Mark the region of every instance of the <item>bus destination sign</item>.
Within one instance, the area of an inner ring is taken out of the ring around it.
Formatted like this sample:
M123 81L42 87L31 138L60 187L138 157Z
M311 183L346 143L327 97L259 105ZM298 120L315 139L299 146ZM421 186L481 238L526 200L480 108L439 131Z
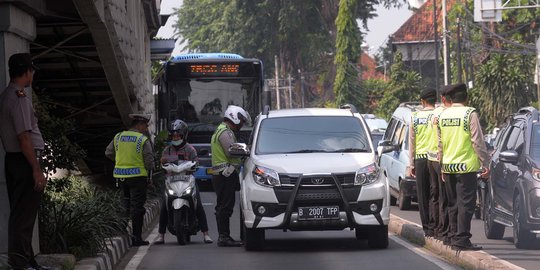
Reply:
M229 76L238 76L239 72L239 64L221 64L194 64L190 65L189 70L191 76L206 76L210 77Z

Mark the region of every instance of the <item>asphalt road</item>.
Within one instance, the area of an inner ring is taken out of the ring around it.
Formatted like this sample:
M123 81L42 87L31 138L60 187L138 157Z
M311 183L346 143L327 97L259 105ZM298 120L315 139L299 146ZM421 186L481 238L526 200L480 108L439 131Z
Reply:
M396 236L390 234L390 244L387 250L373 250L369 249L366 242L355 240L354 231L288 232L273 230L266 233L267 244L264 252L246 252L243 247L239 248L225 248L219 247L215 244L204 244L202 240L202 234L192 237L192 243L185 246L180 246L176 244L174 236L167 233L164 245L151 245L147 247L132 248L119 265L117 269L198 269L205 270L218 269L222 270L230 269L239 270L246 269L271 270L302 269L327 269L331 270L348 269L460 269L454 266L450 265L424 250L410 244ZM217 234L213 206L215 198L214 192L202 192L202 198L209 222L210 232L213 239L217 241ZM237 207L231 222L232 235L234 239L239 239L239 223ZM151 242L157 233L157 222L148 237Z
M471 241L476 244L483 246L483 251L520 267L527 269L540 269L540 239L537 247L529 250L520 249L516 249L513 243L512 229L509 227L506 228L504 237L500 240L490 240L485 237L483 225L483 221L473 217L471 229L472 238ZM413 203L411 211L401 211L396 207L392 207L391 213L407 220L420 224L420 220L417 205Z

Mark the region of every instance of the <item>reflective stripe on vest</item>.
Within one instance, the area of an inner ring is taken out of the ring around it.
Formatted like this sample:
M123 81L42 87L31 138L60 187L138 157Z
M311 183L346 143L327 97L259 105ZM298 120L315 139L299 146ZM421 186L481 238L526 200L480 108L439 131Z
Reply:
M229 129L225 123L221 123L218 127L213 135L211 139L212 165L215 172L221 171L229 165L240 165L242 161L238 158L228 158L226 154L219 141L219 137L227 130Z
M425 110L421 111L416 111L412 113L412 117L411 121L412 123L415 136L415 159L427 158L428 147L431 139L427 132L428 120L429 116L432 114L432 110Z
M435 108L432 113L428 119L428 125L427 130L429 138L430 136L427 155L428 153L428 160L437 162L439 161L438 156L438 144L437 127L438 119L440 115L445 108L441 106L436 108ZM434 123L434 122L437 118L437 122Z
M469 173L478 171L480 168L480 161L472 145L470 127L470 115L475 109L471 107L451 107L444 110L441 114L438 123L441 133L441 139L443 150L443 155L441 163L442 171L445 173L454 174Z
M112 175L116 178L130 178L143 176L147 176L148 173L144 165L144 159L142 151L144 144L147 140L147 137L138 132L132 131L124 131L117 134L114 139L115 154L115 167Z

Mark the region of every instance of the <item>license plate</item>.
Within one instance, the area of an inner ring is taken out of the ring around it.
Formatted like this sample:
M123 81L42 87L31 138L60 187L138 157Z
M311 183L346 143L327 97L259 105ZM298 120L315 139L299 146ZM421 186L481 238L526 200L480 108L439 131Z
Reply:
M298 210L298 216L299 220L312 220L335 219L339 219L339 207L337 206L316 206L312 207L299 207Z
M206 174L208 175L212 175L213 173L213 169L209 168L207 169L206 170Z

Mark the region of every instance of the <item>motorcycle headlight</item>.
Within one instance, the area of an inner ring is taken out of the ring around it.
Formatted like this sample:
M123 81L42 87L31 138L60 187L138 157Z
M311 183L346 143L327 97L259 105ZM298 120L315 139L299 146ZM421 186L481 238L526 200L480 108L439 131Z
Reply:
M540 181L540 170L535 168L533 168L532 173L532 175L535 180Z
M191 187L189 187L185 189L181 196L182 198L182 196L191 195L192 191L193 193L193 188Z
M281 186L281 185L278 174L273 170L264 167L258 166L257 165L253 171L253 175L255 183L267 187Z
M368 185L373 183L377 181L378 179L378 175L379 171L375 164L371 164L358 170L356 173L354 181L354 185Z

